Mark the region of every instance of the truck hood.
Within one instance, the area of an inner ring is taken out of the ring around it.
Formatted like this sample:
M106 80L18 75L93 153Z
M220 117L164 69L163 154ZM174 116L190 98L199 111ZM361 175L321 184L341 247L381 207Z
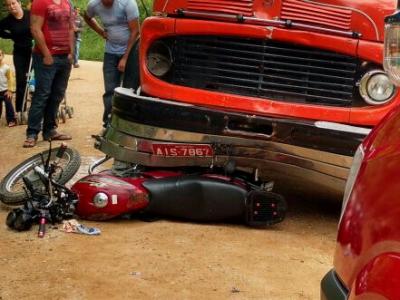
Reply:
M391 14L395 11L397 4L396 0L323 0L242 0L238 1L224 0L160 0L154 2L153 10L155 14L168 15L174 15L183 10L186 11L207 13L211 19L213 14L217 19L217 14L229 14L238 16L237 20L240 21L242 16L246 18L254 18L268 20L288 20L313 26L358 33L362 39L373 41L383 41L384 17Z

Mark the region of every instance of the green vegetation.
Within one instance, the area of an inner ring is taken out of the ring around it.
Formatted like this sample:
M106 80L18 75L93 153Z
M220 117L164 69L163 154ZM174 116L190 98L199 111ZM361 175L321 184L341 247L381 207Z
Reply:
M89 60L103 60L104 40L102 39L92 30L85 24L84 30L82 34L82 38L80 54L80 59ZM153 0L136 0L139 7L141 21L146 17L146 12L142 4L145 4L148 12L151 13L152 5ZM12 52L12 42L9 40L0 39L0 48L9 54ZM72 0L75 6L80 8L82 13L84 11L89 0ZM0 0L0 14L1 18L6 15L6 11L3 5L3 1ZM25 8L28 2L27 0L21 0Z

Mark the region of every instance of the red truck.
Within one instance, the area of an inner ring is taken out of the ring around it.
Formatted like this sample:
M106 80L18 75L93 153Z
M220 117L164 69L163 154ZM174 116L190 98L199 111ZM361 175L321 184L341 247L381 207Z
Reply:
M265 181L274 180L278 189L309 193L322 197L341 198L352 159L357 147L369 131L392 108L400 103L400 97L396 87L391 83L382 67L384 17L396 10L395 0L367 1L343 0L155 0L153 8L153 16L146 19L142 24L137 66L128 68L126 75L140 73L140 87L126 79L124 87L115 91L111 126L98 140L96 146L103 152L119 161L158 167L222 167L229 166L253 175L255 179Z

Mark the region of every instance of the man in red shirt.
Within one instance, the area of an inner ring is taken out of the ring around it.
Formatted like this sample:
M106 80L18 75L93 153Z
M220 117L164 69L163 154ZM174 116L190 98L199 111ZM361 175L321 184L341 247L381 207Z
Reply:
M26 133L27 137L22 147L35 147L39 132L42 130L44 140L70 140L71 136L56 132L57 125L56 118L59 106L65 94L71 69L73 46L74 39L73 22L74 21L72 9L69 0L36 0L32 2L31 13L31 31L35 41L35 46L32 57L35 76L35 90L28 116L28 127Z

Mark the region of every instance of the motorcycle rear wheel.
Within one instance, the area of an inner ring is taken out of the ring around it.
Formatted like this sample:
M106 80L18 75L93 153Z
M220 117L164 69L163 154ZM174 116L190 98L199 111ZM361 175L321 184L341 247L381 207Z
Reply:
M28 196L24 189L23 177L27 175L35 188L45 188L39 177L34 170L35 166L43 167L41 156L42 155L45 162L49 154L49 151L44 151L27 159L18 165L8 173L0 183L0 201L7 205L20 205L27 201ZM59 167L56 171L53 177L54 181L60 184L64 184L74 176L79 169L81 161L79 153L77 150L71 148L67 148L59 162ZM54 160L59 147L52 149L51 153L50 160Z

